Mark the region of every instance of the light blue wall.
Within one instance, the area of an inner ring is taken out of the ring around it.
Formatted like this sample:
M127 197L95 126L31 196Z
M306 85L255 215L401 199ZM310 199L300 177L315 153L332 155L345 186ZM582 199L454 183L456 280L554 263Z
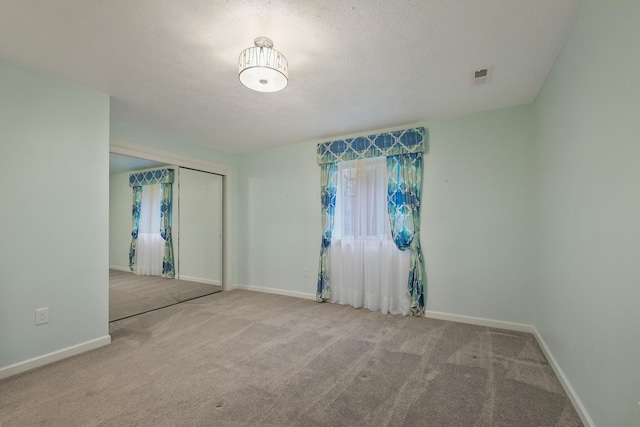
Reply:
M535 289L539 294L534 323L598 426L637 426L640 395L640 87L638 79L640 75L640 2L634 0L586 1L535 103L537 159L537 224L539 275Z
M108 275L107 270L108 248L108 184L109 100L108 96L1 61L0 63L0 272L0 368L93 340L108 336ZM50 323L35 327L35 308L50 307Z
M423 243L428 280L428 310L505 321L530 324L532 320L531 305L532 298L533 268L531 261L534 249L531 239L534 176L533 172L532 115L530 105L476 114L459 118L424 123L430 132L430 149L425 158L424 195L421 239Z
M132 216L131 212L132 208L132 190L129 184L129 172L109 175L109 266L121 269L129 269L129 248L131 241Z
M240 155L238 162L238 206L236 217L239 227L236 241L238 270L237 284L277 289L315 295L321 228L319 196L320 182L319 171L316 160L314 143L303 143L290 146ZM304 268L309 268L309 277L303 277Z
M142 145L157 149L212 162L232 166L235 164L235 155L211 148L207 146L189 140L124 121L116 118L111 118L110 135L111 140L116 142L120 140Z
M430 132L429 152L426 156L421 236L426 259L428 280L427 310L531 324L532 275L531 259L533 248L531 242L533 170L532 113L530 105L453 119L422 123ZM240 224L237 244L239 253L239 284L279 289L306 294L315 294L320 238L319 173L315 154L316 142L239 155L238 220ZM310 269L309 277L303 277L304 268Z

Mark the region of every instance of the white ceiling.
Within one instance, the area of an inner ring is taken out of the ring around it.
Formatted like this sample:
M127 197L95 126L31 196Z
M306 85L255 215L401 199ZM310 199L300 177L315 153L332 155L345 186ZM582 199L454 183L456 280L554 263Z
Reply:
M54 0L2 0L0 4L0 57L111 95L111 116L180 136L215 148L234 153L418 123L425 120L531 103L535 98L578 11L581 0L287 0ZM289 61L289 85L281 93L255 93L238 83L237 63L240 50L251 46L257 36L268 36ZM491 82L483 86L471 86L472 70L492 66Z
M165 164L149 160L112 153L109 154L109 167L110 175L113 174L128 172L141 170L164 166Z

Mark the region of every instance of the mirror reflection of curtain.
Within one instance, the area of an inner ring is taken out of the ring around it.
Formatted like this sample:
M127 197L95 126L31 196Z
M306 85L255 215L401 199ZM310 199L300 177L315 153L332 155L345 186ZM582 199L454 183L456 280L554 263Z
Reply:
M135 272L136 266L137 241L139 229L140 215L141 208L142 187L140 186L132 186L133 193L132 216L132 225L131 239L129 251L129 267L132 272Z
M157 184L155 185L146 185L142 187L140 219L139 221L136 260L137 267L135 271L137 275L161 275L162 271L165 242L160 233L161 225L161 210L162 192L161 185Z
M173 192L173 184L168 182L169 183L162 183L160 186L162 196L160 206L160 219L161 223L160 234L164 242L162 269L162 276L166 278L175 278L175 268L173 247L172 226Z
M130 269L139 275L161 275L166 278L175 278L175 272L171 224L172 226L172 185L175 175L173 169L158 169L152 171L130 174L129 179L129 184L133 191L133 197L132 218L133 226L131 234L132 238L129 253L129 263ZM162 250L159 258L160 266L159 273L157 273L155 253L160 245L156 233L161 238ZM145 211L144 230L141 226L143 210ZM143 206L143 191L145 202L145 210ZM155 189L146 188L155 186ZM140 245L144 245L143 250Z

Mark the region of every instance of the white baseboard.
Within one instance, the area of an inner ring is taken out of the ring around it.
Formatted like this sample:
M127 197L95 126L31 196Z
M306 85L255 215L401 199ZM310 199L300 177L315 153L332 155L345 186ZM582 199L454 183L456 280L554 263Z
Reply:
M473 317L429 311L425 311L425 317L435 319L452 321L476 325L530 333L535 337L546 358L559 380L563 388L571 401L583 424L587 427L596 427L594 423L576 392L536 328L532 325Z
M111 270L123 271L127 272L131 272L130 268L129 267L125 267L115 266L110 265L109 268Z
M268 288L249 285L235 284L230 287L230 290L234 289L238 289L259 292L275 294L294 297L305 299L316 300L316 294L303 293L294 291L290 291L272 288Z
M111 339L110 334L102 337L59 350L41 356L0 368L0 379L6 378L17 374L42 366L91 350L101 347L110 343Z
M469 316L444 313L431 311L425 311L424 317L435 319L451 321L487 327L530 333L534 334L535 328L531 325L512 322L495 320Z
M179 275L179 277L175 277L178 279L206 284L222 286L222 281L218 280L205 279L201 278L194 277L182 275Z
M532 326L534 335L545 356L555 373L582 421L585 426L590 427L595 427L595 424L588 413L585 407L566 376L554 357L546 343L540 334L534 326Z

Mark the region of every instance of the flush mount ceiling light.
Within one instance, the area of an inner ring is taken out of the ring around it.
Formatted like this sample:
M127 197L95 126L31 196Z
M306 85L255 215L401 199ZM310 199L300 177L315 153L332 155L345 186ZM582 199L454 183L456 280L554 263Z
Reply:
M269 39L265 37L259 37L254 40L254 47L247 48L241 52L239 59L239 78L242 84L253 90L261 92L274 92L282 90L287 86L288 80L288 62L284 55L273 48L273 42Z

